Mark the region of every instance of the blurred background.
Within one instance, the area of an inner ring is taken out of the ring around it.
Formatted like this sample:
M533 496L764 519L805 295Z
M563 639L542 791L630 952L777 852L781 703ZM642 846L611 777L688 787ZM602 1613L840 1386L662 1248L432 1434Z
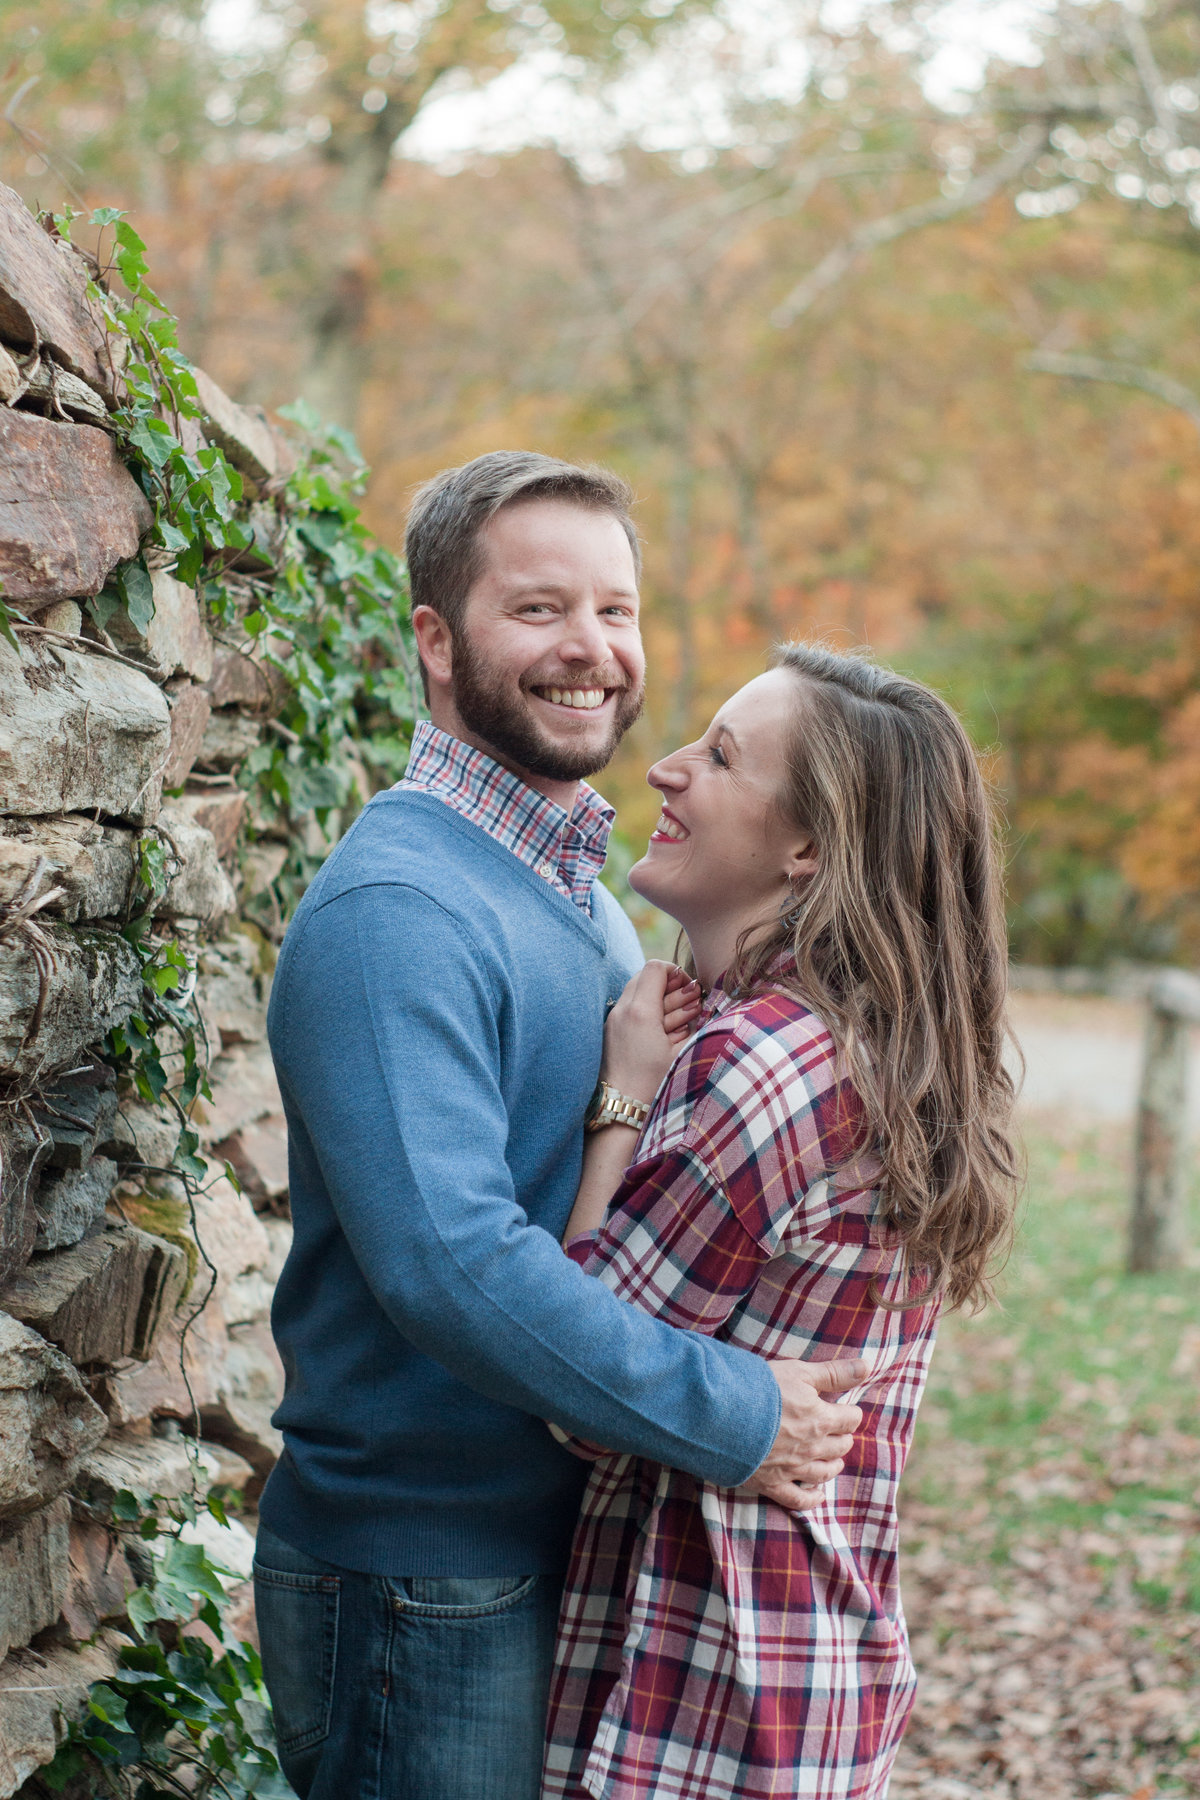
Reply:
M656 753L694 731L777 637L818 630L936 681L965 713L1007 809L1014 956L1050 966L1191 957L1200 939L1200 348L1196 336L1200 201L1200 31L1194 9L1022 0L887 5L795 0L368 0L3 0L0 175L35 206L124 206L148 245L155 284L181 319L180 343L236 397L273 407L298 397L356 433L373 472L367 522L397 549L412 485L444 465L512 444L614 464L634 483L647 550L646 607L655 675L648 714L605 781L631 844L640 843L655 811L641 775Z
M693 732L779 637L816 632L934 682L964 714L1004 807L1019 1032L1030 1064L1023 1115L1032 1168L1023 1231L997 1310L946 1328L908 1481L908 1601L924 1688L892 1791L919 1800L1134 1800L1200 1792L1200 1309L1195 1248L1151 1274L1125 1271L1143 1006L1113 969L1200 961L1200 22L1191 2L709 0L0 0L0 176L37 208L123 206L148 245L152 280L180 321L180 344L237 399L275 408L298 397L357 437L372 469L366 521L396 551L412 487L443 466L511 445L612 464L633 482L646 549L646 627L653 672L647 713L600 784L621 810L621 866L639 852L654 813L644 768ZM380 778L395 779L398 746L379 750Z

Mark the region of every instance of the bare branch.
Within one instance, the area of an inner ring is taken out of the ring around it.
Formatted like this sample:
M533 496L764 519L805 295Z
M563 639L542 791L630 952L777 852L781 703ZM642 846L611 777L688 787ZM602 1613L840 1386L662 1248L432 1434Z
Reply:
M1158 127L1166 139L1169 148L1179 147L1178 123L1174 110L1166 99L1165 85L1151 46L1149 36L1141 19L1126 5L1122 11L1123 27L1138 74Z
M1136 388L1151 394L1184 413L1200 433L1200 397L1171 377L1152 369L1121 361L1083 355L1069 354L1042 350L1029 355L1024 365L1027 369L1074 379L1092 380Z
M40 80L40 74L26 78L9 98L2 115L3 120L28 149L40 157L62 182L73 202L82 210L86 210L86 203L66 170L67 167L82 179L83 171L70 157L57 157L42 136L30 127L22 124L16 117L17 109Z
M739 239L775 218L784 217L799 210L823 181L909 171L920 166L908 153L846 155L813 159L791 178L785 188L765 193L757 182L720 198L708 211L711 218L723 218L724 223L702 232L692 251L679 250L673 263L661 257L656 264L646 266L640 287L630 295L623 308L624 322L634 326L644 317L675 275L682 272L698 279L715 267ZM666 221L660 234L665 241L675 232L681 213ZM701 207L687 208L689 224L697 225L704 219Z
M1041 93L1023 93L999 90L994 103L997 111L1054 119L1071 117L1110 119L1137 114L1139 98L1137 90L1115 86L1079 86L1056 87Z
M957 194L939 196L866 223L828 253L771 314L771 323L780 329L793 323L824 293L878 247L912 231L945 220L983 204L1017 178L1042 152L1049 138L1045 125L1026 126L1013 149L965 184Z

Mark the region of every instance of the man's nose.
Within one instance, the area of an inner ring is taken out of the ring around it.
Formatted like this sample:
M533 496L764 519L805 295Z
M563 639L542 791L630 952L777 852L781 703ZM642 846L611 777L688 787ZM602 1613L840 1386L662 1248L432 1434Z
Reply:
M593 667L611 661L611 650L600 619L590 608L572 611L566 621L566 628L556 647L560 658L567 663L582 663Z

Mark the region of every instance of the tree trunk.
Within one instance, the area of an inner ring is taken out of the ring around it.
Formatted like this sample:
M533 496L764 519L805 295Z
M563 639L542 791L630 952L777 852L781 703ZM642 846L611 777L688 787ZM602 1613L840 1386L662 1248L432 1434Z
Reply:
M1157 1273L1181 1266L1185 1240L1183 1212L1186 1083L1189 1027L1187 1019L1154 1004L1148 1009L1144 1059L1137 1124L1135 1194L1130 1229L1127 1268L1132 1273Z
M299 391L323 419L356 430L361 396L370 372L370 348L367 335L375 232L375 214L390 165L390 151L398 124L393 107L371 126L338 146L328 159L337 167L327 212L327 238L322 277L309 295L305 310L307 329L298 381Z

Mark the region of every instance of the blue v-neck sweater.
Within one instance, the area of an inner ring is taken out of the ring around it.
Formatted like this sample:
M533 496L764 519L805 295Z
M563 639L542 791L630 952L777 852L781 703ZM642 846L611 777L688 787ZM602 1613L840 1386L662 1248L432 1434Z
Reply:
M646 1317L582 1272L558 1247L580 1177L583 1113L597 1078L605 1012L641 959L629 922L597 883L591 917L478 827L429 794L399 788L373 799L313 882L289 928L274 981L268 1028L287 1117L294 1242L277 1289L271 1320L286 1372L286 1394L275 1416L287 1446L262 1495L262 1518L296 1548L348 1568L385 1575L521 1574L562 1568L587 1468L554 1441L542 1421L549 1416L585 1439L683 1468L722 1486L740 1483L763 1459L778 1429L779 1391L767 1365L742 1351Z

